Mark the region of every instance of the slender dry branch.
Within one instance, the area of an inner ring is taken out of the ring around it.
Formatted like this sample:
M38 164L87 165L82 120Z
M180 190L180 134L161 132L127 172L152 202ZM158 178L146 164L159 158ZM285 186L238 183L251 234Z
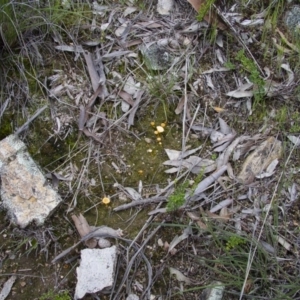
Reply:
M15 133L17 135L18 135L26 129L30 123L40 115L48 106L46 105L36 111L33 116L28 119Z
M147 205L154 203L164 202L167 201L167 197L165 196L153 196L155 197L151 197L151 198L134 201L130 202L132 203L126 203L128 204L121 205L113 209L115 212L131 208L136 206Z

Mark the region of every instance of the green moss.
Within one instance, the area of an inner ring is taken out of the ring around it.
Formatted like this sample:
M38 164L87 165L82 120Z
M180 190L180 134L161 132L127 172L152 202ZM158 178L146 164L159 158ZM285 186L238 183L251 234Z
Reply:
M259 126L268 115L268 113L266 109L265 109L263 105L260 110L258 105L251 116L249 116L249 121L254 123L257 126Z
M198 21L202 21L205 15L207 14L211 7L215 2L215 0L208 0L204 2L201 6L201 7L198 12L197 19Z
M172 195L171 194L168 198L167 208L166 206L168 212L174 211L178 209L185 203L185 199L186 189L188 186L188 181L185 182L176 186L175 190Z
M235 65L230 61L228 61L224 63L224 67L225 67L229 69L234 70L235 69Z
M277 111L275 117L275 119L278 123L280 125L278 126L282 128L286 123L288 116L288 111L287 106L284 106L282 107L278 110Z
M249 59L245 54L244 50L240 50L237 54L236 56L236 60L239 61L243 69L248 73L249 73L249 77L250 81L254 84L254 100L255 98L254 106L255 106L259 103L261 104L264 97L264 84L265 86L264 80L260 77L260 73L256 65L253 60Z
M297 111L292 114L292 122L291 120L292 125L290 129L290 132L293 133L299 133L300 131L300 113Z
M27 146L29 152L32 156L42 167L51 166L51 168L55 168L65 161L64 156L72 150L76 145L78 139L78 135L77 130L72 130L64 140L59 137L54 135L51 137L49 137L53 124L37 119L32 123L31 128L31 133L25 142ZM73 158L79 161L84 158L82 153L78 152L76 157Z
M14 122L13 120L14 114L10 113L7 113L2 116L0 126L1 126L0 135L0 140L1 140L9 135L13 133L14 129Z
M228 251L233 249L237 249L236 248L245 244L245 240L241 237L237 235L232 235L232 237L231 235L226 243L226 250Z
M211 158L212 160L216 160L218 157L217 153L215 152L211 154Z
M291 133L299 133L300 131L300 124L299 126L300 118L300 114L298 111L292 112L288 111L290 110L288 106L286 104L276 111L276 114L274 118L276 122L276 124L278 124L279 129L290 132Z
M172 195L169 196L167 206L167 211L169 212L174 211L180 208L185 202L186 191L189 185L189 181L186 181L178 185L175 185L175 190ZM197 176L194 181L194 183L192 187L189 192L189 195L192 195L203 178L204 173L205 169L203 169Z
M51 290L46 293L45 293L38 299L41 300L70 300L72 299L69 294L68 291L64 291L56 292L53 290Z

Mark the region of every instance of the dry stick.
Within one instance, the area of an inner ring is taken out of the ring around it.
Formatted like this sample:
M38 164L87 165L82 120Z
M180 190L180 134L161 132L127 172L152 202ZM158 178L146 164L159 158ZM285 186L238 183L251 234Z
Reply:
M108 128L107 128L105 132L103 132L99 135L100 137L106 133L106 131L111 129L127 117L135 108L133 106L132 108L122 115L118 120L114 121L114 123L110 124Z
M191 170L187 170L175 180L168 184L168 186L161 190L156 196L146 199L133 201L133 202L119 206L113 209L113 211L118 211L130 208L136 206L146 204L157 203L155 202L165 201L167 196L160 196L169 190L176 182L187 175L190 171Z
M131 240L120 237L118 235L114 235L106 233L105 229L103 230L102 228L107 226L101 226L99 227L98 227L94 230L85 236L83 237L76 243L72 246L62 252L54 258L51 262L51 263L55 263L81 244L83 242L92 238L110 238L119 239L128 243L130 242L131 244Z
M137 256L139 254L149 241L156 233L161 227L162 225L165 221L164 221L148 236L138 250L131 259L127 266L125 273L117 291L115 296L114 297L115 300L120 299L117 297L120 292L125 281L128 276L128 275L132 268L133 263ZM148 285L145 290L141 298L141 300L147 291L148 293L148 297L145 299L150 299L150 295L149 295L151 283L149 279L148 281ZM152 278L152 268L151 270L151 277L149 273L148 274L148 278ZM133 242L132 242L129 247L131 247L131 246Z
M113 211L117 212L123 210L124 210L137 206L142 205L146 205L154 203L163 202L167 200L167 197L165 196L156 196L146 199L139 200L133 201L130 203L126 203L128 204L121 205L113 209Z
M48 106L46 105L36 111L33 116L28 119L15 133L15 135L18 135L27 128L28 125L44 111Z
M154 218L154 217L152 214L145 223L141 230L139 232L134 239L128 248L128 252L132 246L137 240L146 229L149 225L150 223ZM156 209L160 208L160 207L162 203L161 201L157 206Z
M88 149L88 154L87 161L84 165L83 163L82 171L80 175L79 182L77 186L76 190L73 197L68 209L67 212L68 213L74 210L77 205L77 196L79 193L82 181L83 176L84 176L87 169L88 169L89 163L91 156L91 147L92 141L90 141L90 145ZM72 205L73 203L73 207Z
M200 108L200 104L198 104L198 105L195 112L193 117L190 123L189 122L189 127L187 132L187 136L190 134L191 128L193 125L197 116L198 112Z
M282 171L279 178L273 193L270 203L267 210L258 236L257 241L260 241L263 231L265 225L269 216L270 211L273 206L273 203L275 199L275 197L277 193L278 187L284 172ZM247 282L252 264L253 264L254 257L256 253L258 245L258 243L257 242L254 248L252 256L251 255L249 251L249 256L245 277L243 284L242 290L241 291L239 300L242 300L244 291L247 284ZM296 146L297 145L294 145L285 163L284 168L285 169L291 157L291 155L294 150Z
M20 273L2 273L1 272L0 277L5 276L15 276L30 277L37 278L41 278L41 275L32 275ZM49 276L45 277L43 278L49 278Z
M173 181L157 195L148 199L146 199L134 201L130 203L119 206L113 209L113 211L118 211L130 208L135 206L154 203L162 201L166 201L167 196L159 196L164 193L171 187L179 180L187 175L190 171L190 169L189 169L185 172L175 180ZM200 194L214 182L227 170L227 165L223 165L220 169L217 170L209 176L199 183L193 195L191 196L192 198Z
M11 101L11 100L10 96L9 98L7 98L3 105L0 107L0 117L1 119L3 115L5 110L6 110L6 109L8 105L9 101Z
M184 109L182 125L183 125L182 132L182 153L186 150L185 148L186 144L186 140L187 136L185 136L186 129L186 125L187 103L188 96L187 98L187 91L188 71L188 62L189 56L186 57L185 67L185 71L184 88Z
M152 232L143 243L141 246L141 248L144 248L148 242L157 232L162 226L165 222L165 220L164 219L158 227L154 230ZM150 288L152 284L152 281L151 283L149 279L148 284L148 285L144 291L142 295L142 299L144 297L146 293L148 294L146 298L146 299L150 299L151 298L150 295ZM159 208L160 204L158 207ZM150 276L149 277L150 279Z
M254 57L250 50L244 42L239 36L236 30L235 29L228 20L224 17L219 9L213 4L213 6L217 12L217 13L226 24L229 25L229 26L234 34L234 36L238 41L246 50L252 59L262 75L263 76L265 76L265 74L262 70L260 66Z

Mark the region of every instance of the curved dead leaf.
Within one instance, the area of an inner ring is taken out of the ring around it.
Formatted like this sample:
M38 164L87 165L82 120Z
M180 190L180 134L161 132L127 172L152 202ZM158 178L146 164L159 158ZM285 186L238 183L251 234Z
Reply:
M181 282L185 282L186 284L190 284L192 283L190 279L184 275L178 270L174 268L170 267L169 266L169 270L171 275L175 275L177 280Z

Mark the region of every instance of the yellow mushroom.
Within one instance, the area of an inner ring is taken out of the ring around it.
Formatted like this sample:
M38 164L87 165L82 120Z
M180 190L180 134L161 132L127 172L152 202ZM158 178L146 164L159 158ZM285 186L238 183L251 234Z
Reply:
M160 133L164 132L164 128L161 126L157 126L156 128L158 133Z
M102 203L107 205L108 204L110 203L110 198L109 197L105 197L102 199Z

